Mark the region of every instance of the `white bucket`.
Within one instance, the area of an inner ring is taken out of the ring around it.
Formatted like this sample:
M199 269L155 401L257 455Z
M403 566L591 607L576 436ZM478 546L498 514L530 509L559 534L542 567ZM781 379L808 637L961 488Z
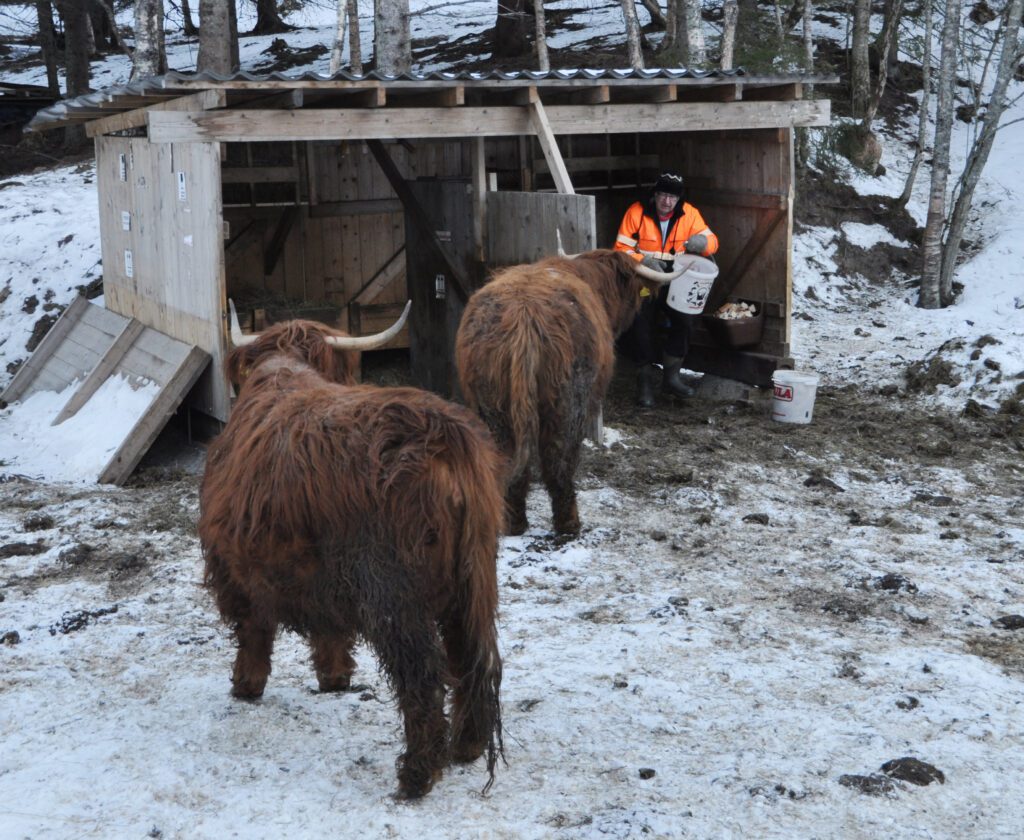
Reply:
M811 422L814 404L819 378L815 373L790 370L776 370L772 377L773 388L772 419L783 422L806 424Z
M697 255L689 254L680 254L675 257L674 270L686 269L683 274L670 282L666 303L673 309L685 314L700 314L703 310L713 283L718 274L718 267L713 261Z

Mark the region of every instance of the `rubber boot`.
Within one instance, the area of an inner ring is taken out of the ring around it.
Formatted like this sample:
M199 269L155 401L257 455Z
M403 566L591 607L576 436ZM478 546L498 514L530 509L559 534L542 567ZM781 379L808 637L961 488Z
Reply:
M687 383L681 373L682 358L670 356L666 354L663 359L664 368L662 384L662 389L666 392L678 397L686 398L691 397L695 394L695 389Z
M636 401L638 406L645 408L650 408L655 406L655 385L660 372L655 364L647 364L637 370L637 396Z

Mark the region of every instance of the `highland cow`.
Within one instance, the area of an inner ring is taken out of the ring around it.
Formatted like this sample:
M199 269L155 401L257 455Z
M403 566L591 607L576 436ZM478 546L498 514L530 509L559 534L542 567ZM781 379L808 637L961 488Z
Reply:
M641 304L641 287L652 288L677 276L644 268L621 251L595 250L572 256L562 256L504 269L470 298L462 317L454 348L460 385L467 404L481 416L510 464L507 489L508 533L521 534L527 529L526 500L533 462L539 462L541 475L551 499L554 530L564 534L577 534L580 529L574 482L582 441L589 422L601 405L613 370L615 338L630 326Z
M274 327L228 354L226 374L240 391L226 427L210 446L201 491L199 533L205 557L205 580L225 621L232 627L239 644L232 677L234 697L253 700L262 696L270 671L273 642L279 625L307 637L320 691L348 690L355 664L351 652L358 637L369 643L396 695L405 726L406 747L398 762L399 797L414 798L426 794L451 761L472 762L486 752L489 789L502 748L499 696L501 669L495 626L497 607L496 554L503 513L501 459L481 422L467 410L418 389L363 386L353 382L357 354L331 345L372 346L310 321L291 321ZM447 685L454 687L450 728L444 706ZM236 341L244 341L234 321Z

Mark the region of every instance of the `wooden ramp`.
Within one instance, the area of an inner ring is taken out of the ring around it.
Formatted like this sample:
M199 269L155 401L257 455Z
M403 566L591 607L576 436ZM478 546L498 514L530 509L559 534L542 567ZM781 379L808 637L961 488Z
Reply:
M20 402L38 391L62 392L77 381L78 385L52 423L56 435L61 423L76 414L111 376L123 376L135 390L154 383L159 387L156 394L96 479L100 483L122 484L129 476L207 365L211 356L205 351L176 340L135 320L91 304L83 297L78 297L65 311L0 396L4 403Z

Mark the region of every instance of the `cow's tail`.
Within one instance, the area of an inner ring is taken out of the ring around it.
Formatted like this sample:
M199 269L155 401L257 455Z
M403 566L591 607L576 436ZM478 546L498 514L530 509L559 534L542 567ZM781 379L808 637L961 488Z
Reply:
M528 329L525 336L521 334L511 338L505 374L509 377L507 391L509 401L505 409L509 426L511 456L509 471L510 482L518 479L528 467L537 445L539 430L539 400L538 385L542 343L541 336Z
M452 717L453 757L457 760L474 760L482 753L486 758L489 779L483 791L491 787L498 758L504 759L500 702L502 665L497 636L498 589L496 568L499 536L504 522L503 464L491 441L482 437L466 444L467 457L462 459L454 479L461 490L463 515L457 541L458 624L462 631L459 645L461 665Z

